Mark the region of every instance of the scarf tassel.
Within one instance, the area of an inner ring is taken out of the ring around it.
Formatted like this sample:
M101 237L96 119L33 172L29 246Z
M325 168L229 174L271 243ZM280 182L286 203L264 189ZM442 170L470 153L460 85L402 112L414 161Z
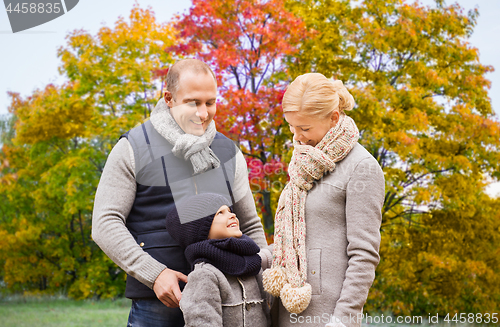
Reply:
M308 306L311 300L312 290L310 283L304 283L304 286L300 287L294 287L289 283L287 283L286 275L282 267L274 267L274 268L268 269L263 272L263 282L265 291L276 297L280 297L283 305L288 312L298 314L304 311Z
M264 287L265 291L275 297L279 297L281 290L284 286L286 282L286 276L283 268L279 267L274 267L269 269L264 270L262 275Z
M306 283L301 287L293 287L288 283L284 285L281 291L280 296L283 306L291 313L299 314L307 308L311 300L312 290L310 283Z

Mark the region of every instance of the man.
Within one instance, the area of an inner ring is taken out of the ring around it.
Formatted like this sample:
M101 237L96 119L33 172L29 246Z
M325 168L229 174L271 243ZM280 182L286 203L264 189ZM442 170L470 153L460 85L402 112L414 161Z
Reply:
M96 192L93 216L92 237L105 253L128 274L125 295L133 300L129 318L129 326L183 326L182 313L178 307L181 296L181 285L186 282L190 268L181 249L165 230L165 216L181 198L199 193L214 192L224 195L234 203L234 211L240 219L242 231L249 236L262 248L267 246L262 226L256 212L254 201L250 190L245 160L232 141L216 131L215 122L217 85L215 75L208 65L196 59L187 59L174 63L167 75L167 90L153 111L148 121L124 134L112 150L109 155Z

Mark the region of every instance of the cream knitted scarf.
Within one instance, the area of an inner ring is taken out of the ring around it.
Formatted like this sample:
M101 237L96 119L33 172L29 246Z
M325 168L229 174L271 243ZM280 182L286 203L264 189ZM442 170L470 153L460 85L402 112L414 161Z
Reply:
M156 130L171 144L174 146L172 150L173 154L177 157L191 162L193 167L194 175L199 174L211 169L220 167L220 161L213 151L211 150L210 146L217 132L214 121L211 121L203 135L197 136L185 133L177 123L170 113L170 109L162 97L158 102L155 108L151 114L151 122Z
M305 242L306 233L305 212L305 204L308 191L312 188L315 181L321 179L326 173L331 172L335 169L335 163L345 158L358 141L359 132L353 119L342 113L336 126L330 129L319 143L314 147L294 142L294 150L288 171L290 179L280 196L275 218L275 231L272 268L264 271L263 280L265 290L274 296L279 296L285 308L292 313L300 313L308 307L311 297L311 286L306 282L307 276L307 266Z

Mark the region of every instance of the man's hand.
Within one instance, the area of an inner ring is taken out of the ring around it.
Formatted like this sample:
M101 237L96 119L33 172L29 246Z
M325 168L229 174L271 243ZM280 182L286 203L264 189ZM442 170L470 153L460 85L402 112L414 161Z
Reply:
M183 281L187 283L187 276L180 272L176 271L167 268L162 271L155 281L153 287L154 292L159 300L168 307L173 308L179 307L179 302L181 298L181 292L179 286L179 280Z

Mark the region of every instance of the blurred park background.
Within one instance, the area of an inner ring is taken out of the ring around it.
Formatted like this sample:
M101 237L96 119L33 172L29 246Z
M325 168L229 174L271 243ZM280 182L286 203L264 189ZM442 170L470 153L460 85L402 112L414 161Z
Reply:
M358 103L349 115L354 118L361 133L360 143L377 159L385 172L386 194L383 210L381 261L364 311L411 315L500 312L500 198L485 189L500 178L500 122L492 106L489 75L495 68L481 62L478 49L469 43L481 13L478 9L464 10L459 4L440 1L422 3L404 0L309 0L303 1L193 0L184 11L165 20L160 12L139 2L127 9L128 14L93 31L78 29L66 32L65 43L56 49L59 77L26 94L8 92L8 113L1 118L0 185L0 297L50 295L58 294L75 299L114 299L123 297L125 274L93 243L90 233L94 193L109 152L122 133L148 118L162 92L167 69L177 59L194 56L210 64L218 76L219 95L215 120L218 129L239 144L247 159L251 188L271 243L274 213L279 195L287 180L286 168L291 156L291 134L281 114L280 102L287 85L298 75L315 71L344 82Z

